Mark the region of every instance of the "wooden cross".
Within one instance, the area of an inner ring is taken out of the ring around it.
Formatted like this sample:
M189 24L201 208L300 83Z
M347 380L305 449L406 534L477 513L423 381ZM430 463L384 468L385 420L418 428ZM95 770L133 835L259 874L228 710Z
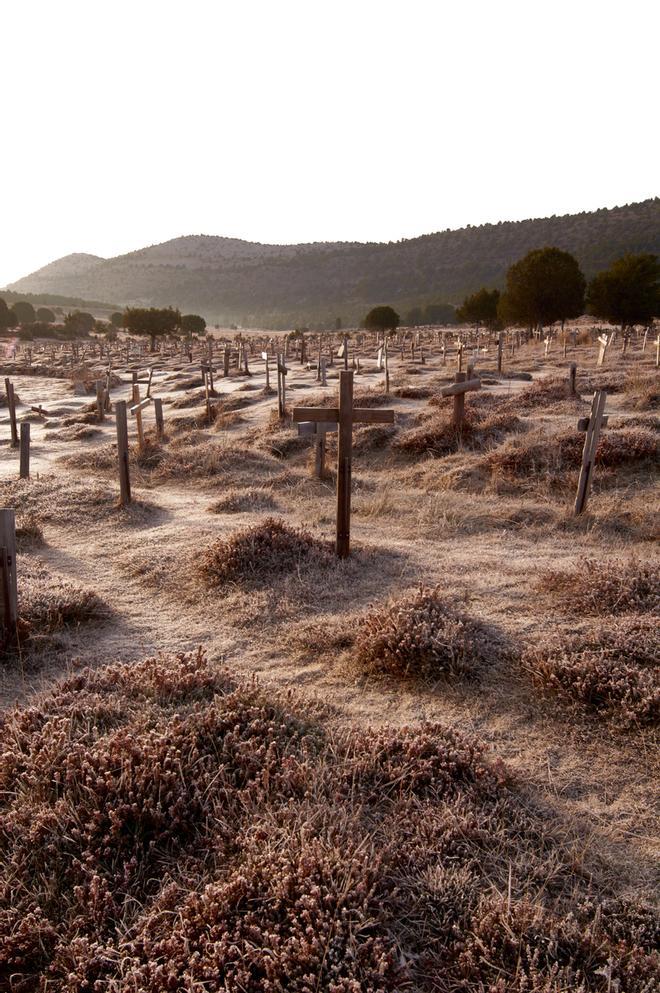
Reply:
M465 393L473 390L477 390L481 388L481 380L477 378L472 379L468 379L466 373L461 372L457 372L455 376L455 383L440 390L440 395L443 397L453 396L454 400L453 423L457 430L461 430L464 417L465 397Z
M278 414L281 420L286 416L286 387L285 378L288 372L285 357L279 352L276 357L277 367L277 383L278 405Z
M298 422L333 423L338 424L337 503L336 554L341 558L348 557L350 550L351 472L352 468L352 432L354 423L394 423L394 413L391 409L353 408L353 370L342 370L340 374L339 407L332 408L297 407L293 409L293 421Z
M320 479L327 478L328 475L325 463L326 451L326 433L331 432L336 432L338 429L337 422L331 421L316 422L312 421L305 421L303 422L298 422L298 432L299 436L314 436L316 440L315 467L315 475Z
M594 395L590 417L578 420L577 429L586 433L582 456L582 461L573 515L577 516L585 511L590 491L592 475L601 427L607 425L607 418L604 414L607 393L603 390L597 390Z
M598 341L600 345L599 353L597 361L597 366L599 367L603 365L607 348L610 343L610 340L606 334L599 336Z

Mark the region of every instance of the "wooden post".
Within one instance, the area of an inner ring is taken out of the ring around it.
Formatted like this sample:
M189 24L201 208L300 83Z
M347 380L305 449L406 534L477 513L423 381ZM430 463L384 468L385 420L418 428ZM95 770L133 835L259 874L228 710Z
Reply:
M5 377L5 386L8 410L10 419L11 441L11 447L18 447L18 435L16 418L15 399L15 395L13 385L9 379Z
M123 507L131 503L131 494L129 470L129 453L128 442L127 409L125 401L117 401L115 405L117 436L117 447L120 489L120 502Z
M136 382L133 387L133 401L134 409L137 404L135 412L139 448L142 450L144 446L144 435L140 402L140 394L139 387Z
M230 360L230 350L229 346L225 346L223 357L223 375L225 378L229 376Z
M30 474L30 423L26 421L20 424L20 478L25 479L29 478Z
M604 412L607 395L605 390L597 390L592 401L591 414L586 425L586 433L582 456L582 461L574 509L574 516L582 514L586 508L591 486L594 465L601 427L605 423ZM579 429L585 422L578 422Z
M153 401L157 436L159 440L163 440L164 432L163 402L161 398L154 398Z
M320 362L321 386L327 386L326 363L325 359L321 357Z
M261 352L262 358L265 363L265 388L266 392L270 392L270 383L269 360L269 355L267 350Z
M0 566L2 574L3 595L0 599L0 619L3 637L5 643L16 641L17 632L18 608L16 552L15 521L15 513L13 509L1 509L0 514Z
M498 346L497 357L497 370L498 374L502 374L502 364L503 342L503 331L500 331L498 335L497 348Z
M459 431L461 430L464 417L465 397L465 393L461 392L454 395L453 421L454 427ZM464 383L467 379L466 373L458 372L455 376L455 383Z
M104 409L105 405L104 400L104 395L105 387L102 380L98 380L95 385L96 391L97 418L99 422L103 422L104 418Z
M285 378L288 371L282 354L278 352L277 359L278 398L278 414L281 420L286 416L286 389Z
M601 335L598 339L599 345L600 345L598 358L597 361L597 366L601 367L604 363L606 352L609 342L607 335Z
M348 336L345 334L343 337L343 350L344 370L348 372Z
M386 336L384 343L384 361L385 383L385 392L388 396L390 387L389 371L388 358L388 341Z
M322 336L323 335L319 334L318 348L317 371L317 377L316 375L317 382L321 382L321 374L322 352Z
M569 396L576 396L576 375L577 367L576 363L571 363L569 369Z

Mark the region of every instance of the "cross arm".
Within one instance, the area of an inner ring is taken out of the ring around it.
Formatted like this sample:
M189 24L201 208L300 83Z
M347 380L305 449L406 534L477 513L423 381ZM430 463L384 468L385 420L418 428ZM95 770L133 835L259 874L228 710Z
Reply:
M324 422L331 421L338 422L339 418L339 408L298 407L294 407L292 413L293 422L302 422L306 421L313 422Z
M394 411L385 409L363 408L353 408L352 414L354 423L394 423Z
M481 388L481 379L473 379L462 382L455 383L443 388L439 391L441 397L446 397L464 393L468 391L477 390Z

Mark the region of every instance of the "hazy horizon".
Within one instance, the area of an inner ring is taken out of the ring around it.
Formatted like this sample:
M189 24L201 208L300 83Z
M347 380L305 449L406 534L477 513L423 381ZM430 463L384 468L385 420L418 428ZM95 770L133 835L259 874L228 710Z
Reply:
M25 0L2 13L7 47L0 104L11 145L0 166L3 190L0 287L63 256L80 252L107 258L198 232L272 245L329 241L388 242L466 226L567 214L641 201L658 194L654 131L654 39L651 3L631 0L623 22L614 4L560 2L546 9L510 0L496 6L476 1L451 10L424 3L338 3L326 11L298 2L229 4L128 2L88 4L70 0L56 6L39 0Z

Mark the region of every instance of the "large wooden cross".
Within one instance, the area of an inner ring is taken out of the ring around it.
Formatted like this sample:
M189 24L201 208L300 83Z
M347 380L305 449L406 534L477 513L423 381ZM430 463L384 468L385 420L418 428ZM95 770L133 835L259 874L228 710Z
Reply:
M334 408L295 407L292 414L294 422L338 423L337 500L336 552L339 558L348 557L350 550L351 471L352 467L352 432L354 423L374 424L379 423L394 423L394 411L385 409L361 408L353 408L353 370L341 370L340 375L339 406Z
M481 382L479 378L468 379L466 374L462 372L458 372L455 376L455 381L452 385L442 388L439 392L442 397L454 396L454 400L453 423L455 428L460 431L462 427L464 417L465 401L465 393L469 391L481 389Z

